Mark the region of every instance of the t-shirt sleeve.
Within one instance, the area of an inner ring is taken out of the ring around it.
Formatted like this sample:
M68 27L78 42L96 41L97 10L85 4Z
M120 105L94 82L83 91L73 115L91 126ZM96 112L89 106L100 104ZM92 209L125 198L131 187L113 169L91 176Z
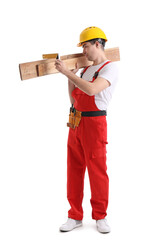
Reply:
M111 85L117 80L118 71L118 67L117 64L118 63L112 62L110 63L109 63L100 70L98 77L104 78L105 79L109 81Z

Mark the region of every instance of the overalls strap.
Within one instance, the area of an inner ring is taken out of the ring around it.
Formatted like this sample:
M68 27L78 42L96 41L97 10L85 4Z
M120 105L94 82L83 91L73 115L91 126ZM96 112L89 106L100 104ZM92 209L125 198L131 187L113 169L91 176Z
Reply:
M112 61L108 61L104 63L95 73L93 77L93 81L97 78L100 71L104 66L111 62Z

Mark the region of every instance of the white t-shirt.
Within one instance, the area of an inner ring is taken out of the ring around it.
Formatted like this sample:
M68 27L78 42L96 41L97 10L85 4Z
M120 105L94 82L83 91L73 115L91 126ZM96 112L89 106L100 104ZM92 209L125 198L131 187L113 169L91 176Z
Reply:
M99 77L103 78L109 81L111 85L95 95L95 103L98 109L101 110L107 110L107 108L112 97L113 92L115 88L118 78L118 67L116 62L110 62L101 69L98 76ZM92 81L95 72L106 62L110 60L107 60L102 63L98 65L92 66L89 67L83 75L82 78L88 81Z

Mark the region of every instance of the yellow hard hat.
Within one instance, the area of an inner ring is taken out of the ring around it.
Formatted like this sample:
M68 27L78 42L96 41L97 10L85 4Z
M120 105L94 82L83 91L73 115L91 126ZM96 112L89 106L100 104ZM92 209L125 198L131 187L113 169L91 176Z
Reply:
M105 33L99 28L94 26L90 26L92 27L89 27L83 30L80 35L80 41L77 45L78 47L82 46L82 43L93 39L100 38L105 40L106 42L107 40Z

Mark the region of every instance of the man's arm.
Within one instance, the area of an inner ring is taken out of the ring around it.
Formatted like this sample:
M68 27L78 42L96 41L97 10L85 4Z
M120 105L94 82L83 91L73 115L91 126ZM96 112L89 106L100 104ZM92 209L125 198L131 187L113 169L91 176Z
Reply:
M72 92L75 88L76 86L72 83L70 79L68 79L68 91L71 104L74 104L74 100L75 101L73 97L72 96ZM75 69L71 71L74 73L75 74L78 72L79 68L78 64L76 62L75 67Z
M77 86L77 87L90 96L96 95L97 94L104 89L110 86L109 80L108 82L106 79L102 78L98 78L93 82L92 83L85 80L75 75L75 74L71 72L67 72L65 75L69 78L69 80Z
M92 83L85 80L79 77L72 72L68 70L68 69L63 62L64 61L58 60L56 60L55 66L56 64L56 69L63 74L75 85L84 92L90 96L92 96L98 93L104 89L110 86L110 82L103 78L98 78Z
M74 104L74 99L71 94L73 93L71 92L75 89L75 85L68 79L68 91L71 104Z

